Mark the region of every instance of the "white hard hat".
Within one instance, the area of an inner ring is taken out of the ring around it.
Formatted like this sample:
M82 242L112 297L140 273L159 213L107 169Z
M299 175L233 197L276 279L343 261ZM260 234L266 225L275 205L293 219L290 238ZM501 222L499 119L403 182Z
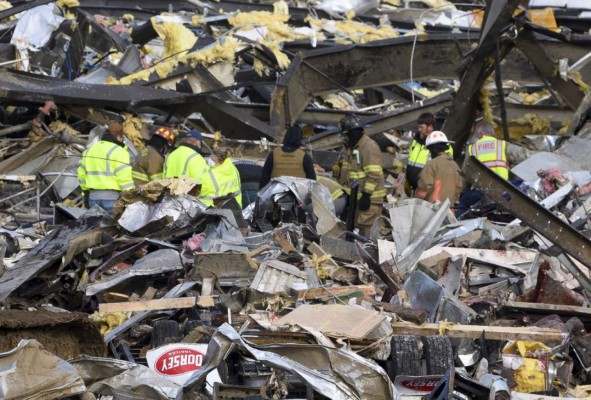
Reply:
M428 147L431 145L439 143L450 143L446 136L444 132L438 131L432 131L434 132L430 133L426 140L425 146Z

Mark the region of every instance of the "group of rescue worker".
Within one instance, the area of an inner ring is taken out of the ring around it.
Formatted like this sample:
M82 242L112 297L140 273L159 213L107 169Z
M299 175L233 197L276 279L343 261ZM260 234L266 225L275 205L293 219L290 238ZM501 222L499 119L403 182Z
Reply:
M110 213L120 193L153 180L186 176L202 184L199 199L207 205L214 205L214 199L234 197L241 207L242 203L240 175L231 158L231 148L216 147L207 161L201 154L202 134L193 128L179 140L177 129L166 126L158 127L145 147L132 164L124 143L123 126L116 122L111 122L101 140L90 146L83 154L78 173L81 187L87 197L89 206L98 205ZM349 114L340 123L345 150L333 168L333 179L321 176L317 181L328 188L334 201L337 216L344 218L354 212L354 224L360 234L368 236L382 214L386 193L380 146L366 134L364 125L356 115ZM406 190L409 195L432 202L449 201L452 207L457 204L456 216L460 216L481 199L481 192L463 186L459 167L453 158L453 148L445 133L435 130L435 116L424 112L417 120L418 130L411 143L406 172ZM316 169L320 169L302 147L302 129L297 125L287 128L283 143L268 154L261 173L260 189L275 177L288 176L317 180ZM485 123L476 126L476 140L467 148L467 156L473 156L504 179L509 179L509 167L506 154L506 142L495 137L493 128ZM357 194L355 199L350 199L353 193Z
M201 153L202 134L198 130L192 129L179 140L178 146L174 149L178 136L177 130L167 126L158 127L146 145L132 163L124 142L123 126L117 122L110 122L101 139L92 145L83 153L81 163L78 169L78 175L80 186L86 197L88 206L97 205L112 214L114 204L121 192L132 189L150 181L164 178L187 177L193 179L201 184L199 199L205 204L211 206L217 198L234 197L239 205L242 206L241 185L239 174L231 159L231 149L217 146L206 162Z

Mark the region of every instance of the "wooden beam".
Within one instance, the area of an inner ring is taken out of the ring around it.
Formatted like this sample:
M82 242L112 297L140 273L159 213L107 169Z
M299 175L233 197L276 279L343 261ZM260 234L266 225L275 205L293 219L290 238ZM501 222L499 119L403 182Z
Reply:
M349 295L355 292L363 292L363 298L369 298L376 295L376 293L374 285L358 285L356 286L346 286L323 288L325 287L302 290L298 290L298 300L308 300L341 297Z
M454 338L461 338L478 339L483 336L489 340L529 340L543 342L561 342L567 334L555 329L528 327L507 327L453 324L449 325L445 324L429 323L418 325L408 323L394 322L392 324L394 335L429 336L439 335L441 326L443 331L443 335Z
M587 307L564 305L545 304L524 302L516 302L508 301L503 303L503 308L534 314L555 314L581 317L586 318L591 317L591 308Z
M148 300L131 302L105 303L99 304L99 312L130 312L159 310L163 310L185 308L190 308L196 305L196 297L181 297L179 298L175 298Z

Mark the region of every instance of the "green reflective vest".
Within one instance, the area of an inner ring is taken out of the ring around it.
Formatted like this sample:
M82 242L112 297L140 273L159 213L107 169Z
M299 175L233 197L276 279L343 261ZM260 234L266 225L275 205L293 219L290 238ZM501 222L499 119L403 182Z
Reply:
M224 162L210 169L207 173L210 179L202 179L202 186L199 198L202 202L210 206L214 204L213 200L216 198L225 196L229 194L234 194L238 203L242 208L241 182L239 173L237 169L233 164L231 158L227 157Z
M80 185L83 191L92 190L101 190L124 191L134 188L134 183L132 177L132 170L129 153L122 147L110 141L102 140L94 144L83 153L82 160L77 172Z
M167 157L164 166L164 178L171 178L185 176L193 179L200 183L203 176L209 168L201 155L193 149L187 146L181 145Z

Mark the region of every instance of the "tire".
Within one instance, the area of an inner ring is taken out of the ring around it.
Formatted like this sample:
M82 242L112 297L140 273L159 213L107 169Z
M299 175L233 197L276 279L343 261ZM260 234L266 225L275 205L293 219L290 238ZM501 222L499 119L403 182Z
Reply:
M454 365L454 359L453 350L449 338L444 336L427 336L420 338L422 339L425 358L427 375L442 375L446 373L448 369Z
M393 336L391 340L391 354L386 363L388 375L392 381L399 375L417 376L421 375L421 369L420 356L417 339L413 336Z
M175 321L166 320L164 321L156 321L153 326L151 338L151 347L156 348L166 344L177 343L182 340L182 336L180 331L179 324Z

